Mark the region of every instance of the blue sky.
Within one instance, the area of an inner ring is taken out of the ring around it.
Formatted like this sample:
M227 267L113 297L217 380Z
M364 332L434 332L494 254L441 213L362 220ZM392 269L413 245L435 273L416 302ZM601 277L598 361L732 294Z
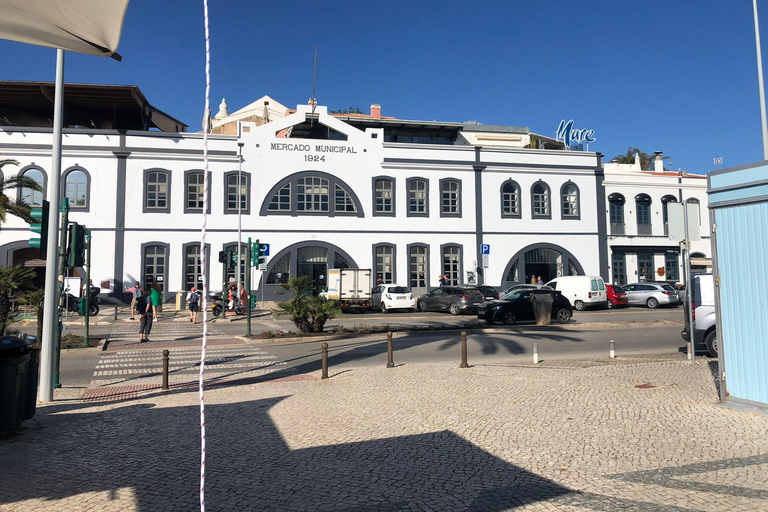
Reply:
M355 107L367 111L371 103L381 103L382 114L408 119L455 121L475 120L487 124L528 126L535 132L553 137L560 120L574 118L576 128L594 128L597 142L589 146L611 158L633 145L649 152L660 150L673 158L671 165L701 174L714 168L713 157L722 156L725 167L746 164L762 158L752 7L750 0L675 0L634 2L602 0L499 1L495 2L377 2L344 0L267 2L210 0L213 113L224 96L232 112L267 93L290 108L311 97L313 46L318 43L317 102L332 109ZM202 117L204 88L204 47L202 2L187 0L130 1L119 50L124 62L68 53L65 79L70 82L137 84L152 104L199 130ZM0 40L0 80L54 80L55 50ZM768 45L768 0L759 0L763 41Z

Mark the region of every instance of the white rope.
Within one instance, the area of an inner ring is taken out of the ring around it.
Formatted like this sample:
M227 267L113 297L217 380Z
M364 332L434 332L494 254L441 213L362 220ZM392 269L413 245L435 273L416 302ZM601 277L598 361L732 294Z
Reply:
M200 246L201 264L203 287L202 308L203 316L203 328L199 380L201 453L200 478L200 511L205 512L205 472L206 450L205 406L204 397L204 376L208 330L207 311L207 301L208 291L206 271L207 265L206 248L206 238L209 182L208 173L209 169L208 154L208 134L210 122L210 44L208 10L208 0L203 0L204 9L205 43L206 60L205 67L206 82L205 97L205 105L203 125L203 139L204 145L203 152L204 166L203 217Z

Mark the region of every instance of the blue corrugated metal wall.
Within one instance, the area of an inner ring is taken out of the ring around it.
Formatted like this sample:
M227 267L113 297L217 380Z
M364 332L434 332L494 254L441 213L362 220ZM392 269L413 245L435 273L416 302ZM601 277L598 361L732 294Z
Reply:
M764 286L768 281L768 202L743 205L717 208L715 212L718 264L720 280L720 312L723 337L721 346L724 351L727 391L734 397L768 404L768 289Z

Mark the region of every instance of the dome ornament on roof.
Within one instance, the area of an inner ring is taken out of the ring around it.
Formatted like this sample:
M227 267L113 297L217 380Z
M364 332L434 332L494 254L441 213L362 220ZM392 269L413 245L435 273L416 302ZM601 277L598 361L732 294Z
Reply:
M221 119L230 115L228 111L228 106L226 102L225 98L223 98L219 106L219 110L215 117L215 119Z

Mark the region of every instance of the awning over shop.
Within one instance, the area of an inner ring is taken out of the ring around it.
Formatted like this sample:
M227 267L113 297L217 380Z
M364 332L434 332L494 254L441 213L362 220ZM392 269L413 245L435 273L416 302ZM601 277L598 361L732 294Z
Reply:
M128 0L0 0L0 38L86 54L112 57L120 61L120 57L116 52L120 38L124 16L127 8Z

